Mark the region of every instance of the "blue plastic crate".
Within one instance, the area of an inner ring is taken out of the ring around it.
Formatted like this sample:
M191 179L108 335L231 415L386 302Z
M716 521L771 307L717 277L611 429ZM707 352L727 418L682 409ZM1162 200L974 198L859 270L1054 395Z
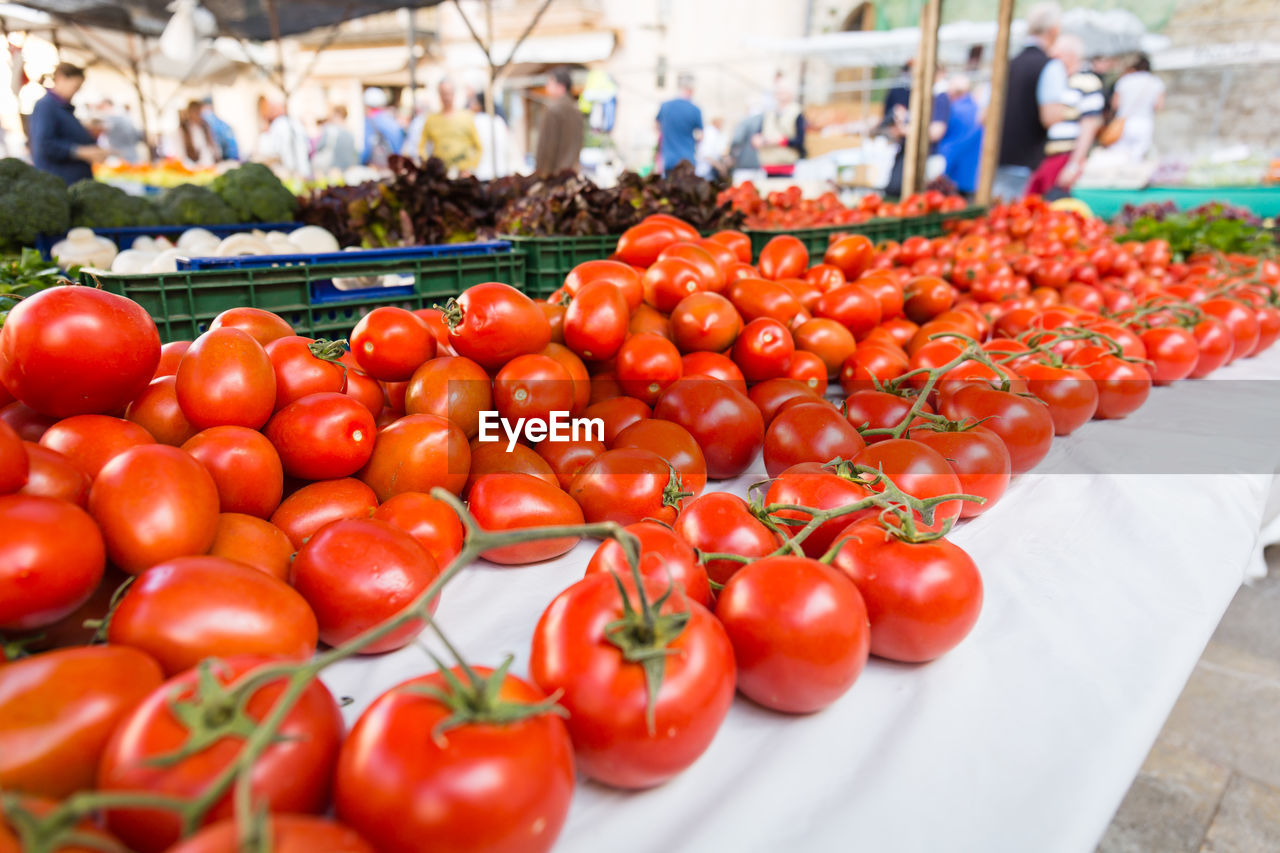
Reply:
M95 234L112 240L120 250L131 248L133 241L140 236L158 237L163 236L175 239L187 230L198 227L208 231L218 238L222 238L238 233L243 233L256 230L290 232L302 227L302 223L294 222L285 223L258 223L206 226L165 225L94 229ZM37 235L34 246L45 260L51 259L51 250L54 245L65 237L66 233L55 235Z

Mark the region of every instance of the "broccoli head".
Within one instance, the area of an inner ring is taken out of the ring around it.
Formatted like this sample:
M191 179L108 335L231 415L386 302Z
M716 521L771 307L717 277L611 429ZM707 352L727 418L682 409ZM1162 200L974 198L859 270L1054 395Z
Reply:
M0 159L0 251L15 252L24 246L33 246L37 234L60 235L66 232L70 225L70 207L66 186L62 179L39 170L15 158Z
M166 190L158 199L156 206L164 222L175 225L198 226L233 224L239 222L237 215L220 197L207 188L188 184L183 184Z
M82 226L96 229L160 225L160 217L150 202L143 198L131 195L115 187L89 179L74 183L68 190L71 206L71 226L76 227Z
M271 169L259 163L246 163L217 176L210 185L210 189L235 211L239 222L289 222L294 220L298 210L298 200L281 182Z

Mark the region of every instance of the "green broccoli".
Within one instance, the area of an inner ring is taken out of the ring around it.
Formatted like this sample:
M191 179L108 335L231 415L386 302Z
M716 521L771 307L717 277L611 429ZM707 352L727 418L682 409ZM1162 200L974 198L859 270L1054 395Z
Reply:
M115 187L86 178L74 184L68 190L71 206L71 226L76 227L82 226L97 229L160 225L160 217L150 202L143 198L131 195Z
M177 225L198 226L237 224L239 220L234 210L217 195L207 188L188 184L183 184L166 190L158 199L156 206L161 216L166 223Z
M292 222L298 211L297 199L267 166L257 163L246 163L215 178L209 188L236 212L239 222Z
M38 233L53 236L64 234L70 226L70 208L66 186L60 178L41 171L15 158L0 159L0 252L15 252L25 246L33 246Z

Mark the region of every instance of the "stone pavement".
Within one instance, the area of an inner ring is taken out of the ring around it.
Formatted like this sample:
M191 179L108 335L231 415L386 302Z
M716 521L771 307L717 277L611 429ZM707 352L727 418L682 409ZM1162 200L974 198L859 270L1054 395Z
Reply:
M1097 853L1275 853L1280 850L1280 547L1268 551L1269 577L1241 589L1206 648L1156 742L1100 844Z

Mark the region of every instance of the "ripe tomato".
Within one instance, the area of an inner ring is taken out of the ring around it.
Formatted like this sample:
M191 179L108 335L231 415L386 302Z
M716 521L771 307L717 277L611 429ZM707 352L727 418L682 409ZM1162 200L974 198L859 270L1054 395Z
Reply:
M176 396L176 380L174 376L165 376L153 380L143 392L128 405L125 414L126 419L140 426L159 443L175 446L180 446L198 431L190 424L182 410Z
M589 419L600 419L603 423L603 441L606 446L610 446L620 432L635 423L651 417L652 411L648 405L634 397L616 396L594 403L583 412L583 417Z
M71 613L88 599L102 578L106 558L102 536L90 517L79 507L53 498L28 495L0 496L0 631L26 631L49 625Z
M959 518L975 517L990 509L1003 495L1010 481L1011 469L1010 455L1003 441L992 431L980 425L958 431L937 431L927 428L912 429L909 437L931 448L946 460L958 479L961 493L985 498L985 503L965 501L961 503Z
M427 838L433 851L447 853L478 850L543 851L551 849L568 814L575 779L573 749L563 719L547 710L512 722L467 721L454 725L454 710L437 695L454 690L443 674L437 672L404 682L376 699L358 720L340 753L334 792L338 817L367 836L381 853L408 853L421 850ZM505 673L492 701L532 706L547 701L547 694L520 678ZM491 668L477 666L471 671L483 680L495 675ZM466 684L471 675L456 666L451 675Z
M575 414L581 413L590 403L592 378L583 360L571 350L563 345L552 342L539 354L551 358L567 371L570 377L573 391L573 403L571 411Z
M640 559L638 570L643 578L655 580L661 585L673 584L690 599L706 607L711 607L712 594L707 571L699 561L697 551L669 526L655 521L642 521L625 526L625 530L635 536L640 543ZM622 546L616 540L606 540L598 547L588 564L585 574L606 573L627 577L631 576L631 569Z
M1080 367L1090 376L1097 388L1098 400L1095 417L1103 419L1113 419L1126 417L1142 405L1149 395L1152 382L1150 374L1143 365L1116 357L1101 347L1093 346L1080 349L1069 358L1069 362Z
M619 260L634 267L649 267L657 260L662 250L681 239L676 230L670 223L659 220L646 220L627 229L619 238L614 256Z
M108 556L113 564L127 572L135 574L171 558L206 553L213 541L219 509L218 491L213 479L203 465L187 452L168 446L151 444L133 448L119 455L103 468L91 487L88 508L102 532Z
M822 401L815 389L801 380L789 377L764 380L754 385L749 392L749 398L759 408L766 425L770 425L786 404L794 400L800 400L806 402L817 402Z
M737 690L766 708L791 713L812 713L831 704L851 688L864 667L871 647L867 610L856 587L840 571L810 558L775 555L744 566L730 578L719 595L715 612L731 641L738 670Z
M950 309L954 303L957 295L954 287L936 276L926 275L913 279L907 286L905 293L904 309L906 316L914 322L922 323Z
M837 321L843 326L858 340L863 340L881 321L881 303L873 289L859 284L847 284L828 291L819 298L813 309L816 316Z
M470 450L463 430L445 418L429 414L416 414L403 417L378 432L372 456L358 475L375 492L380 502L405 491L429 492L432 487L439 486L459 495L466 482L470 464Z
M1098 407L1098 389L1092 378L1084 370L1068 367L1062 368L1040 363L1031 363L1022 367L1020 372L1027 380L1028 390L1048 406L1056 435L1066 435L1073 432L1093 417Z
M380 503L371 488L359 480L351 478L313 482L297 490L284 499L270 517L270 522L284 532L296 548L300 548L307 539L328 523L341 519L368 518Z
M396 615L430 587L441 572L433 557L412 535L386 522L372 519L344 519L327 524L301 545L291 564L289 581L313 609L322 642L337 647ZM399 649L413 640L426 626L421 620L412 620L360 650L368 655ZM439 601L438 595L428 606L433 613Z
M814 511L823 511L847 507L871 497L872 491L859 479L841 476L819 463L801 463L787 469L771 482L764 500L765 508L776 504L808 508ZM877 514L880 510L874 506L830 519L818 526L800 545L806 556L816 558L822 556L837 536L852 520ZM773 513L774 520L793 536L801 531L811 520L812 513L799 510L784 509Z
M588 284L600 281L611 283L623 294L628 312L636 311L642 301L643 292L640 276L634 267L618 261L608 260L593 260L578 264L567 275L564 284L565 290L571 295L575 295Z
M508 285L494 282L471 286L461 294L451 308L446 310L451 344L459 355L471 359L486 369L496 369L517 356L539 352L550 342L551 330L546 316L531 299Z
M283 494L283 468L280 456L270 439L254 430L235 426L221 426L202 431L187 441L181 448L202 464L212 477L218 492L220 511L243 513L263 518L269 517L279 505Z
M665 389L681 378L683 369L680 354L675 345L666 339L653 334L637 334L627 339L618 352L617 359L617 378L626 393L650 405L655 403Z
M726 383L716 379L684 378L671 385L662 395L654 409L654 416L682 425L696 440L706 460L708 478L724 479L740 475L751 465L764 442L764 422L759 410L751 400Z
M173 341L162 345L160 361L157 365L153 379L175 375L179 364L182 357L189 348L192 342L186 339L185 341Z
M516 444L508 451L505 438L497 441L486 442L474 441L471 447L471 463L467 483L463 491L467 494L477 478L491 473L514 472L530 474L553 485L559 485L558 477L549 464L528 445Z
M729 288L728 295L734 307L747 323L762 318L771 318L790 328L794 328L809 319L808 311L791 289L780 282L773 282L763 279L740 278Z
M117 411L140 394L153 377L160 358L160 340L154 321L137 302L92 287L55 286L26 297L11 309L0 332L0 383L16 398L40 414L61 418L81 414Z
M99 759L116 724L163 681L159 664L142 651L122 646L85 646L50 651L0 667L0 786L9 791L61 799L93 785Z
M494 473L479 478L473 486L469 498L469 507L481 529L497 531L536 527L583 524L583 513L578 503L561 489L538 478L523 473ZM482 555L486 560L505 565L517 565L547 560L567 552L577 543L578 537L571 536L535 541L490 549Z
M754 382L784 376L795 348L791 333L777 320L762 317L751 321L745 326L734 344L732 357L748 381Z
M169 680L151 693L117 728L106 749L98 773L98 787L105 791L136 791L189 799L201 793L215 777L240 758L245 736L229 727L236 724L234 710L216 696L200 697L199 670L191 670ZM254 803L272 812L319 812L324 808L344 726L338 706L322 682L317 680L308 685L279 728L278 737L253 766L252 785ZM111 831L137 853L159 853L177 842L182 827L178 814L168 810L136 808L108 810L106 819ZM171 756L186 744L189 734L173 707L180 702L214 722L214 733L222 736L190 755L173 761L156 762L161 756ZM251 693L242 712L252 722L260 722L272 712L285 689L285 679L278 679ZM226 685L268 660L241 655L234 660L210 662L211 673L218 684ZM232 797L229 793L211 809L205 821L206 825L233 815Z
M1194 368L1190 374L1191 378L1204 378L1231 360L1234 352L1234 336L1224 322L1207 314L1192 330L1199 348L1199 354Z
M296 400L313 393L342 392L346 389L347 371L341 362L342 348L327 341L315 341L309 338L289 335L275 340L264 347L271 363L276 384L274 410L278 410Z
M79 415L64 419L49 427L38 441L42 446L60 453L74 464L91 479L96 478L104 465L131 448L155 443L153 436L144 428L130 421L104 415Z
M721 625L704 607L675 590L656 610L661 615L688 614L681 630L664 645L668 653L650 714L650 692L642 663L627 659L611 638L640 645L625 625L614 632L607 627L625 618L623 601L613 575L590 574L561 593L544 612L534 632L530 662L532 679L547 693L562 691L560 702L569 712L567 724L581 773L602 783L620 788L639 789L661 784L691 764L706 749L725 717L733 697L735 674L732 648ZM667 584L650 580L643 583L650 602L657 602L667 592ZM635 584L624 579L622 585L635 600Z
M91 482L89 477L62 454L28 441L23 441L22 445L28 464L26 483L20 490L21 494L48 497L66 501L82 508L86 508Z
M846 236L834 241L827 247L823 259L824 264L830 264L840 269L846 279L851 281L856 279L869 269L874 258L874 249L871 239L859 234Z
M626 298L618 286L607 280L596 280L582 286L568 307L564 323L564 340L569 349L589 360L604 360L615 355L627 336L630 316Z
M1188 377L1196 365L1199 354L1199 345L1191 331L1178 326L1166 326L1149 329L1141 333L1141 339L1146 351L1146 355L1153 363L1153 380L1155 385L1164 385Z
M631 335L650 333L670 340L671 336L668 316L647 304L643 304L632 313L628 327Z
M500 417L514 423L522 419L550 422L552 412L570 412L575 404L575 389L573 379L567 369L550 356L531 354L516 357L501 368L494 380L494 402Z
M914 544L901 540L870 519L849 526L839 537L844 543L832 564L852 578L865 603L870 625L870 651L877 656L903 662L925 662L936 658L955 647L970 632L979 615L984 597L981 576L968 554L945 538Z
M907 416L914 404L914 398L879 390L863 389L852 392L844 402L845 417L849 423L861 431L897 428ZM870 444L889 439L889 434L864 436L866 443ZM925 401L920 410L925 413L933 413L933 408Z
M747 395L746 381L741 371L731 359L719 353L701 351L689 353L682 357L683 375L709 377L722 380L730 385L741 394Z
M20 490L27 484L30 468L30 463L21 438L7 423L0 421L0 494L9 494Z
M669 258L676 258L690 263L699 273L700 289L716 292L724 290L726 283L725 270L708 249L695 242L681 241L664 248L654 266Z
M436 342L424 320L405 309L391 306L381 306L371 311L359 320L351 334L351 350L361 369L379 381L407 381L420 365L436 355Z
M462 549L464 536L463 526L455 511L446 503L426 494L414 492L404 492L393 497L378 507L373 513L373 518L393 525L413 536L431 555L440 568L447 567Z
M809 253L803 243L793 235L780 235L772 238L762 249L758 261L758 266L763 278L774 281L785 278L802 278L809 265Z
M649 418L634 423L619 433L612 444L613 449L636 448L651 451L669 463L679 475L680 491L689 492L694 498L705 488L707 473L705 458L698 444L687 429L671 421Z
M0 409L0 419L13 429L25 441L38 442L46 430L57 422L58 418L42 415L19 401L14 401Z
M1054 423L1048 407L1041 402L1017 394L976 385L966 385L947 395L942 401L941 412L950 420L962 421L968 418L979 421L1002 440L1010 454L1011 470L1014 474L1024 473L1032 468L1048 454L1053 437Z
M588 440L577 441L543 441L536 446L535 451L550 467L555 474L559 486L567 491L574 477L588 463L606 451L606 446L602 441Z
M797 349L813 353L821 359L826 371L825 375L836 375L846 360L856 352L856 343L854 336L848 329L836 320L821 318L817 318L805 322L794 331L794 338Z
M279 814L270 817L270 849L275 853L315 853L320 850L329 853L376 853L373 847L353 830L329 819L307 815ZM166 853L240 853L239 829L233 817L210 825L171 848Z
M675 531L702 554L722 553L733 554L752 559L764 557L777 549L780 543L779 538L751 513L750 506L741 498L728 492L710 492L692 501L676 521ZM711 559L703 561L710 579L722 584L745 564L741 561L726 559Z
M1256 310L1259 327L1259 340L1248 356L1256 355L1264 351L1274 344L1276 340L1280 338L1280 309L1270 306L1265 306Z
M287 535L281 530L262 518L246 514L225 512L220 514L214 540L208 555L236 561L283 581L287 579L289 565L295 549Z
M367 462L373 450L375 430L374 420L368 409L355 400L343 394L329 392L309 395L290 404L274 415L264 429L264 433L277 452L284 471L291 476L306 480L335 479L352 475Z
M750 238L743 232L730 229L715 232L709 239L716 241L729 248L741 263L750 263L752 254Z
M1199 308L1208 315L1216 318L1226 326L1233 339L1233 350L1229 362L1252 353L1258 342L1260 331L1258 319L1253 309L1232 298L1213 298L1200 303Z
M797 350L793 355L787 371L787 377L800 381L808 386L816 394L821 397L825 395L828 384L828 370L826 365L820 357L809 351Z
M405 412L410 415L429 414L448 419L459 427L469 440L478 434L480 412L493 409L492 383L488 374L480 365L470 359L459 357L439 357L424 364L413 374L405 393Z
M291 325L278 315L262 309L247 307L238 307L224 311L212 320L208 329L212 331L221 328L237 328L247 333L265 348L269 343L280 338L295 335Z
M276 406L276 379L272 361L260 344L245 332L230 327L207 332L196 339L181 361L177 372L175 389L178 401L187 420L198 429L230 424L258 430L266 423Z
M317 640L317 619L301 594L282 581L241 563L215 556L192 556L173 559L150 568L129 587L110 619L107 641L148 651L170 676L194 666L205 658L247 654L304 659L314 652Z
M578 503L587 522L614 521L625 526L650 518L670 525L679 513L686 495L682 488L680 475L664 458L652 451L636 448L621 448L607 451L582 468L571 483L569 494Z
M777 414L766 431L764 443L764 462L769 476L774 477L793 465L803 462L827 463L837 458L848 460L858 454L866 445L856 429L833 407L821 401L793 405Z
M674 342L681 352L688 353L699 351L722 352L731 346L742 328L742 318L729 300L718 293L700 292L685 297L673 308L671 316L671 329Z

